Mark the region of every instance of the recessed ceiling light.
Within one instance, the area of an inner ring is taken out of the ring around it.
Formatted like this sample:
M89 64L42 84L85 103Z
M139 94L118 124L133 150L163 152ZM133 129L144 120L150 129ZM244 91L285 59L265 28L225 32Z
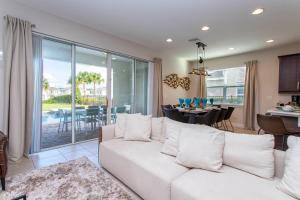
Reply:
M227 49L231 50L234 50L236 48L231 47Z
M258 15L263 13L264 11L264 9L262 8L257 8L259 9L255 9L252 13L254 15Z
M272 39L266 41L267 43L271 43L275 41Z
M116 60L116 57L112 57L112 60Z
M202 31L206 31L210 29L211 28L207 26L203 26L201 29Z
M4 52L0 51L0 55L3 55L3 53Z
M169 38L165 40L167 41L166 42L170 43L174 41L170 38Z

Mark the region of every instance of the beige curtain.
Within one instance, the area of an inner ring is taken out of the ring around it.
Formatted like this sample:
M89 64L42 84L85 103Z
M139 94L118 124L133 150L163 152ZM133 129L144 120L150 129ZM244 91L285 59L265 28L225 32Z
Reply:
M207 96L206 80L206 76L202 75L198 76L200 77L200 83L199 94L200 98L206 98Z
M159 58L154 58L154 62L153 77L153 93L152 116L154 117L158 117L162 116L162 113L161 106L163 103L163 97L162 76L162 60Z
M33 96L33 73L32 50L32 34L31 23L23 20L8 16L4 16L3 40L5 80L4 91L5 92L4 99L4 132L8 135L9 141L8 148L9 158L13 161L18 161L24 154L28 154L31 142L32 118Z
M257 68L257 61L255 60L253 61L245 62L246 66L245 89L244 106L244 127L247 129L251 130L255 130L256 118L257 101L258 97L258 89Z

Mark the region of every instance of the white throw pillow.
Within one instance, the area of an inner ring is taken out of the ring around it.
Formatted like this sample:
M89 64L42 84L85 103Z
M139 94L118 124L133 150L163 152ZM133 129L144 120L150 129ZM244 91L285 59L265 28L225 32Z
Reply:
M181 128L180 125L173 123L167 123L164 128L166 132L167 136L167 137L163 146L161 152L166 154L168 155L175 156L177 155L178 147L178 139L180 132Z
M165 140L163 133L163 127L164 117L160 117L158 118L152 118L151 120L152 124L151 133L151 139L161 142L164 142L164 138Z
M116 114L117 118L116 117L115 130L115 138L123 138L124 136L125 131L126 127L126 121L128 114L126 113L119 113L121 114Z
M288 145L289 149L286 151L285 166L284 174L282 179L278 187L280 190L295 198L300 199L300 137L289 136L288 139Z
M224 137L224 132L217 130L208 130L203 133L199 133L199 130L190 128L182 128L179 138L178 153L176 159L177 162L182 165L189 168L199 168L208 170L213 171L218 171L222 167L223 159L222 160L225 140Z
M165 118L163 124L163 134L165 138L165 141L163 146L161 152L172 156L176 156L177 155L178 147L178 140L181 129L182 128L196 128L199 133L204 132L208 130L215 130L217 129L207 126L203 125L193 124L184 123L169 119L170 118Z
M263 135L253 135L225 132L225 144L223 156L223 162L224 164L247 172L264 178L273 178L275 170L274 146L274 136L269 134Z
M124 134L124 140L128 140L145 141L152 141L150 140L151 130L151 115L146 116L140 115L128 115L127 117L125 133Z

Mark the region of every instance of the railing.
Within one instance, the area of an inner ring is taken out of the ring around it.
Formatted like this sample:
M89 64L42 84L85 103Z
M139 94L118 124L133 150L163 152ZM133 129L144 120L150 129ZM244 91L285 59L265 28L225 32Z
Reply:
M214 104L228 104L239 105L243 105L244 100L244 96L229 96L224 98L224 96L208 96L207 99L212 99L210 98L214 99Z

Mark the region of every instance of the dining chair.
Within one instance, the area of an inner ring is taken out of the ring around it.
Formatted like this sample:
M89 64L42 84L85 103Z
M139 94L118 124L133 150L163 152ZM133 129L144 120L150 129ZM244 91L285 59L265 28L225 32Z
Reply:
M102 123L102 125L106 125L107 123L107 106L105 105L106 106L101 106L101 110L102 109L100 113L100 119ZM111 110L111 120L115 120L113 119L116 114L116 107L112 107Z
M164 108L169 109L173 109L173 106L169 104L167 105L161 105L162 112L163 116L165 116L164 109Z
M268 115L257 114L257 122L259 126L258 134L260 134L262 130L266 133L264 134L270 134L274 135L275 141L274 148L276 149L285 151L287 148L287 137L290 135L296 135L300 133L293 132L289 132L286 128L284 123L281 117L280 116L276 116Z
M184 114L180 112L176 109L174 109L164 108L163 111L164 114L165 112L165 116L173 120L185 123L188 123L189 119L189 117L184 115Z
M90 130L95 130L97 127L97 122L99 125L100 126L98 118L99 114L99 107L97 108L88 108L86 109L85 124L85 132L87 135L87 124L90 124Z
M118 112L119 113L125 113L126 111L126 107L124 106L117 106L119 107L115 107L115 111L116 112L112 113L112 119L115 124L116 122Z
M224 120L227 113L227 109L225 108L221 108L220 111L219 115L216 122L216 128L221 129L223 127L225 130L226 128L224 124ZM218 125L221 124L221 126Z
M196 123L200 124L204 124L208 126L213 126L216 122L216 115L218 116L220 111L215 109L213 109L211 110L205 114L204 115L200 115L196 116Z
M61 133L63 133L65 128L66 133L68 131L68 127L72 122L72 112L69 110L58 109L59 123L58 130L58 134L61 130Z
M232 124L230 119L235 108L233 107L228 107L227 110L227 112L224 119L224 124L227 131L229 131L229 127L228 127L226 122L228 121L230 125L232 130L230 131L234 132L234 128Z
M76 120L75 127L76 125L75 129L78 129L80 133L81 129L81 122L85 122L86 113L85 108L84 106L78 106L76 107L75 108L75 118Z

